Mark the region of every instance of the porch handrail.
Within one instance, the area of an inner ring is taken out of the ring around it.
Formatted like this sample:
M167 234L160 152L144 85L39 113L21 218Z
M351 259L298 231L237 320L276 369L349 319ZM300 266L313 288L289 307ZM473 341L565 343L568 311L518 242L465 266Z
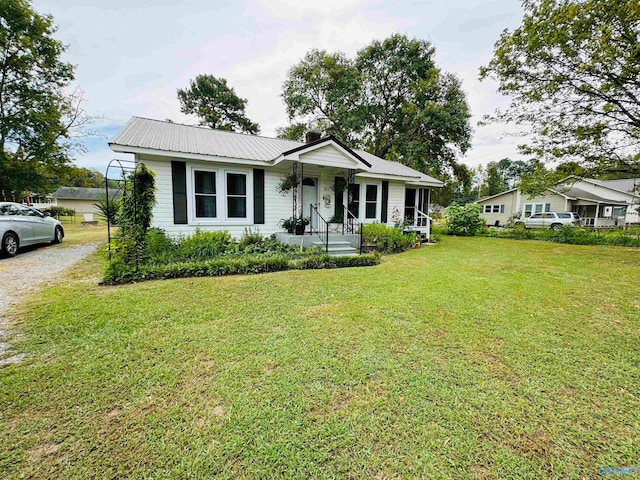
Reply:
M422 227L426 227L426 240L430 242L430 226L433 219L427 214L416 208L416 225Z
M328 254L329 244L329 231L328 222L324 218L318 211L317 207L310 203L310 235L316 234L323 244L325 250ZM320 227L324 227L323 231Z
M343 205L343 233L346 228L347 233L356 234L359 228L359 253L362 254L363 238L363 225L351 211L347 207Z

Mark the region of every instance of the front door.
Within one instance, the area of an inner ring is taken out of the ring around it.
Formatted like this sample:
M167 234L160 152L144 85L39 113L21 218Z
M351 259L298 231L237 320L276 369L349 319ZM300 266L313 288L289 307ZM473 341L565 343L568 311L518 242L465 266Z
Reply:
M310 204L313 204L315 206L318 202L318 178L305 177L302 182L303 196L303 217L307 218L311 216Z

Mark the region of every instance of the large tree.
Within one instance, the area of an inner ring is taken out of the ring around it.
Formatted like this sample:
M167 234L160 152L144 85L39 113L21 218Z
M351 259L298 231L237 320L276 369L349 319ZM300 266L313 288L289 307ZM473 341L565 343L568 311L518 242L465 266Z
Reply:
M89 121L82 109L82 94L77 92L67 95L66 90L74 78L73 66L60 60L66 46L54 38L56 27L51 16L37 14L27 0L0 0L0 198L21 198L25 190L47 190L52 170L69 163L71 151L79 145L71 140L74 128L81 128Z
M429 42L396 34L382 41L375 41L358 52L353 60L342 54L313 50L289 71L282 93L290 120L299 122L320 115L326 133L333 134L352 147L362 148L380 157L401 162L422 171L436 175L452 171L458 153L464 153L470 146L469 110L460 82L455 76L439 71L434 60L435 50Z
M496 113L495 119L522 125L531 129L531 142L521 147L523 151L547 160L578 161L585 167L597 171L616 169L637 173L640 162L640 3L636 0L523 0L524 16L521 26L513 31L505 30L496 44L493 60L479 72L481 79L492 78L499 82L499 91L511 98L510 108Z
M200 125L216 129L243 132L253 134L258 134L260 130L259 125L253 122L247 117L245 112L247 100L237 96L233 88L228 86L226 79L206 74L202 74L191 80L188 89L178 89L177 93L182 113L198 116Z

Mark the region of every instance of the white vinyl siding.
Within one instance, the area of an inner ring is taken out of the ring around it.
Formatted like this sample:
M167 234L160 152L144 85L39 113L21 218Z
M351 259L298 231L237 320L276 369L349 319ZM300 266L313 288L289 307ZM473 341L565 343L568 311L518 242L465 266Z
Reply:
M310 152L300 155L300 162L307 164L318 165L322 165L323 167L350 168L355 168L359 165L351 159L347 157L336 148L330 145L326 145Z

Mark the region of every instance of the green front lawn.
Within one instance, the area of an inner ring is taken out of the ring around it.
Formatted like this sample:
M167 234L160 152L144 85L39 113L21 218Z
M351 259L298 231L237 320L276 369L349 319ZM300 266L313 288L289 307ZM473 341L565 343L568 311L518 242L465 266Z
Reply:
M0 368L0 478L345 478L595 478L601 466L640 466L640 249L578 246L498 239L445 237L439 244L384 258L380 266L363 269L291 271L262 275L159 281L116 287L97 287L95 274L103 265L97 254L82 263L67 283L34 295L16 316L22 335L11 343L29 355L22 365Z

